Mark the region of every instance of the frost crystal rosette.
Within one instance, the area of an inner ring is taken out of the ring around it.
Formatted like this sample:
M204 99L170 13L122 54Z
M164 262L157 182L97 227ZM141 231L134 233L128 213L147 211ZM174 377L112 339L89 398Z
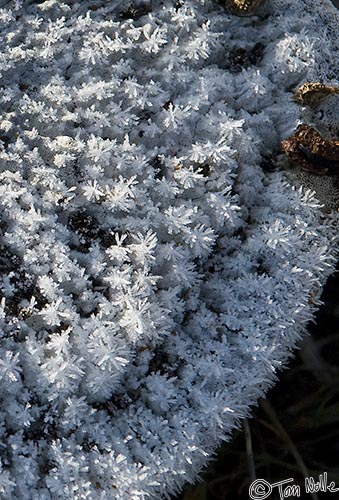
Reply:
M0 1L0 69L1 269L0 442L0 497L8 499L159 499L194 479L222 439L227 439L238 420L275 380L275 371L285 362L311 317L321 286L335 261L336 217L324 213L312 192L289 185L284 172L266 173L262 167L279 149L279 144L300 122L300 108L291 99L291 88L306 81L333 81L338 72L337 19L327 3L319 0L271 0L263 17L237 18L211 0L157 1L127 7L125 1L64 1Z

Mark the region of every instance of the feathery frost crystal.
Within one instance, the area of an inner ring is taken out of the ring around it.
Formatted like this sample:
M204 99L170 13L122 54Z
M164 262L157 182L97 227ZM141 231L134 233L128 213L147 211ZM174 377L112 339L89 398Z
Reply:
M5 1L0 2L0 291L0 422L0 498L28 500L132 500L162 497L179 490L186 481L193 481L221 441L227 439L239 420L275 380L275 372L286 361L313 313L309 298L317 296L336 259L337 217L324 213L311 190L293 187L284 171L269 172L264 167L279 154L279 144L300 124L300 107L293 99L292 89L309 81L324 81L335 86L339 68L337 40L338 19L322 0L270 0L264 16L236 17L212 0L152 0L127 5L123 0Z

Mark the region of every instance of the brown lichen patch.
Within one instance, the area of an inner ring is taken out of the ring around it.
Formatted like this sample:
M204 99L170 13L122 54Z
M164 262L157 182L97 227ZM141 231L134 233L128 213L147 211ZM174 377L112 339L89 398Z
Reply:
M329 85L317 82L307 82L298 88L294 90L294 100L298 103L304 106L312 106L317 105L320 101L329 96L335 94L339 94L339 87L337 86Z
M239 73L245 68L255 65L259 64L263 56L265 46L261 42L257 42L253 47L248 48L236 47L230 50L228 55L228 59L224 68L233 73Z
M243 16L256 14L258 10L265 2L265 0L223 0L222 2L228 11L236 15Z
M300 168L316 175L324 176L325 175L339 175L339 141L334 141L323 138L313 127L304 124L298 126L293 135L281 143L282 148L289 160L297 164Z

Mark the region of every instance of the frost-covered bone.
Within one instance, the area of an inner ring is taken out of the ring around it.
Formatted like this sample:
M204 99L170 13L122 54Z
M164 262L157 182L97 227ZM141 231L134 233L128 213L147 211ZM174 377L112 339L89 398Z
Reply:
M7 499L37 500L58 499L158 499L194 479L222 439L227 439L238 420L275 380L275 372L286 361L312 315L311 304L330 271L336 251L336 216L323 214L312 192L291 187L282 171L266 174L262 167L276 155L280 143L300 122L300 107L293 101L291 89L307 81L332 81L338 73L337 20L328 3L318 0L271 0L265 17L238 18L211 0L151 1L151 11L140 15L139 4L126 15L126 1L4 2L0 14L1 198L1 354L0 358L1 442L0 495ZM243 68L239 49L244 49Z

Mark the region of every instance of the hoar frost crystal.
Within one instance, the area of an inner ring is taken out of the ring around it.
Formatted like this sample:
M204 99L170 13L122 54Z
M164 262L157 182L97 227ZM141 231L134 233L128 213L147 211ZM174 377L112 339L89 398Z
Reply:
M307 81L323 80L333 85L338 74L337 18L326 2L319 0L271 0L262 16L236 17L212 0L140 2L126 8L125 1L16 1L0 1L0 207L1 347L0 360L0 498L29 500L72 499L157 499L179 490L186 481L193 481L222 439L227 439L240 418L275 380L275 371L286 361L312 315L312 306L336 258L337 216L324 213L311 191L291 186L284 171L267 172L263 167L279 154L279 144L300 124L300 109L290 89Z

